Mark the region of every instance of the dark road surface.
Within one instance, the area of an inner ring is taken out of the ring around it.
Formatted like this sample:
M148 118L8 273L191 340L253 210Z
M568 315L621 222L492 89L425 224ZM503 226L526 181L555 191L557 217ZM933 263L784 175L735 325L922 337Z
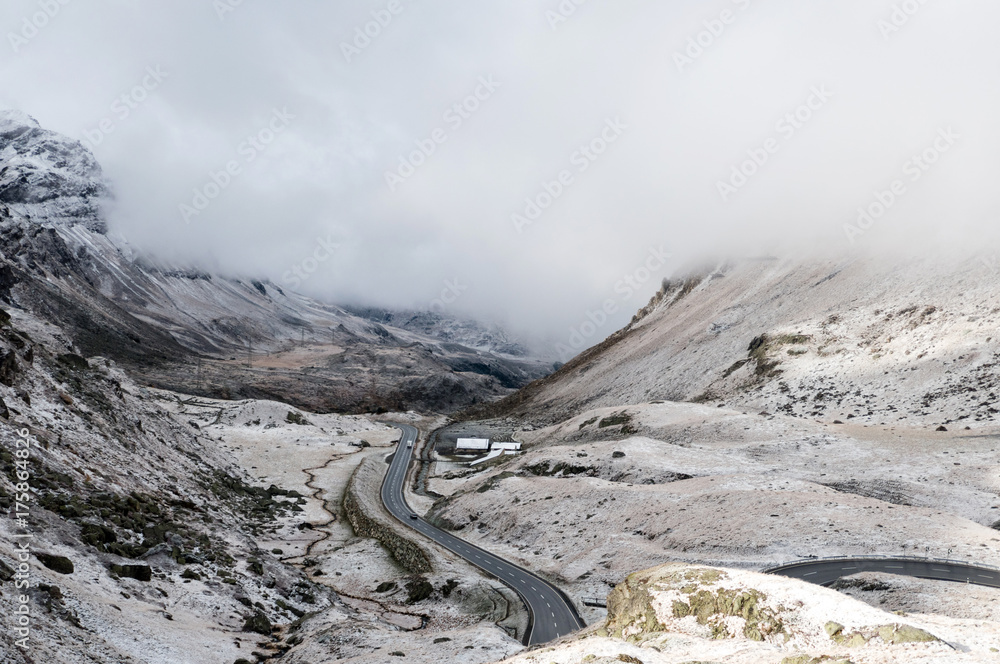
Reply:
M1000 587L1000 570L977 566L961 562L909 557L897 558L850 558L822 559L794 562L765 570L765 572L798 579L824 586L829 586L840 578L864 572L879 572L925 579L951 581L993 587Z
M539 577L451 534L441 530L419 518L410 518L415 514L406 503L403 493L407 470L418 434L417 428L408 425L396 424L403 434L384 481L381 492L382 500L389 512L407 526L463 558L513 589L529 608L533 620L524 641L528 645L545 643L585 627L569 599L559 590Z

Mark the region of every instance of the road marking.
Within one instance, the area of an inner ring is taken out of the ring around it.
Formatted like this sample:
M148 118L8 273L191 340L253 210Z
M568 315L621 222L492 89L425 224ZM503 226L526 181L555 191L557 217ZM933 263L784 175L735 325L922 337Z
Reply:
M982 575L977 575L981 578L985 578L990 579L994 578L992 576Z
M804 576L808 576L817 574L817 572L812 572L804 574Z
M842 570L858 569L857 568L857 567L843 567Z
M951 570L946 569L932 568L931 569L932 571L945 572L950 572Z

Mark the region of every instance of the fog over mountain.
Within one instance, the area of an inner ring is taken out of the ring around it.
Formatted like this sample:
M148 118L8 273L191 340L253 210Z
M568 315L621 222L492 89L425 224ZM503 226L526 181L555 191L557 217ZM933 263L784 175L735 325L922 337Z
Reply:
M582 343L595 343L628 321L678 266L726 253L991 251L998 240L993 186L998 173L997 95L990 83L1000 52L992 33L1000 8L983 0L939 3L850 0L818 4L748 0L609 3L567 1L491 4L398 0L343 4L174 1L163 3L8 0L0 11L7 53L0 61L0 106L28 112L44 126L90 143L116 197L109 223L136 247L224 273L256 274L324 301L367 306L445 310L492 319L563 345L583 329Z

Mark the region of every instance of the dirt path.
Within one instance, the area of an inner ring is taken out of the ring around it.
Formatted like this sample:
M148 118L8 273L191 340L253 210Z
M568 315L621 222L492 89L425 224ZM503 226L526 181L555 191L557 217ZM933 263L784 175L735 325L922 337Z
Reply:
M317 478L316 471L325 470L332 463L342 459L343 455L330 457L323 465L311 468L303 469L303 471L309 478L304 484L314 492L309 496L321 502L321 509L329 515L329 519L319 524L313 524L312 529L321 532L321 537L308 545L305 552L301 558L305 558L311 555L314 548L318 545L330 539L334 535L327 528L338 520L337 514L330 509L326 500L322 497L325 492L322 488L313 485Z
M342 597L372 606L378 607L382 619L407 631L412 631L423 629L429 622L430 616L424 613L409 612L400 608L396 608L374 598L360 596L345 592L334 584L331 579L321 578L316 580L330 587ZM329 540L334 534L326 528L339 520L336 513L330 509L328 502L323 497L325 490L313 484L318 480L317 472L327 469L331 463L344 459L345 454L329 458L323 465L301 470L310 478L304 484L313 491L310 497L320 501L323 511L329 515L329 519L319 524L313 524L313 530L320 532L322 537L310 543L303 555L287 559L289 561L309 558L315 547ZM411 627L392 622L392 616L400 616L419 620L419 625Z

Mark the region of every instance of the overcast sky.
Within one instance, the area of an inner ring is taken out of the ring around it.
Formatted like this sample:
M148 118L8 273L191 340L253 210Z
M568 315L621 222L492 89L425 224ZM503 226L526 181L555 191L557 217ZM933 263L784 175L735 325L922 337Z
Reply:
M277 284L331 301L425 308L433 306L493 319L563 342L609 299L618 311L587 338L591 344L625 323L676 267L712 255L819 249L844 253L898 247L927 252L954 245L991 247L998 238L996 181L1000 175L999 41L1000 4L986 0L843 0L820 2L737 0L472 2L416 0L333 2L242 0L5 0L0 11L0 106L22 109L50 128L91 142L118 196L111 226L143 250L233 273L265 275Z

